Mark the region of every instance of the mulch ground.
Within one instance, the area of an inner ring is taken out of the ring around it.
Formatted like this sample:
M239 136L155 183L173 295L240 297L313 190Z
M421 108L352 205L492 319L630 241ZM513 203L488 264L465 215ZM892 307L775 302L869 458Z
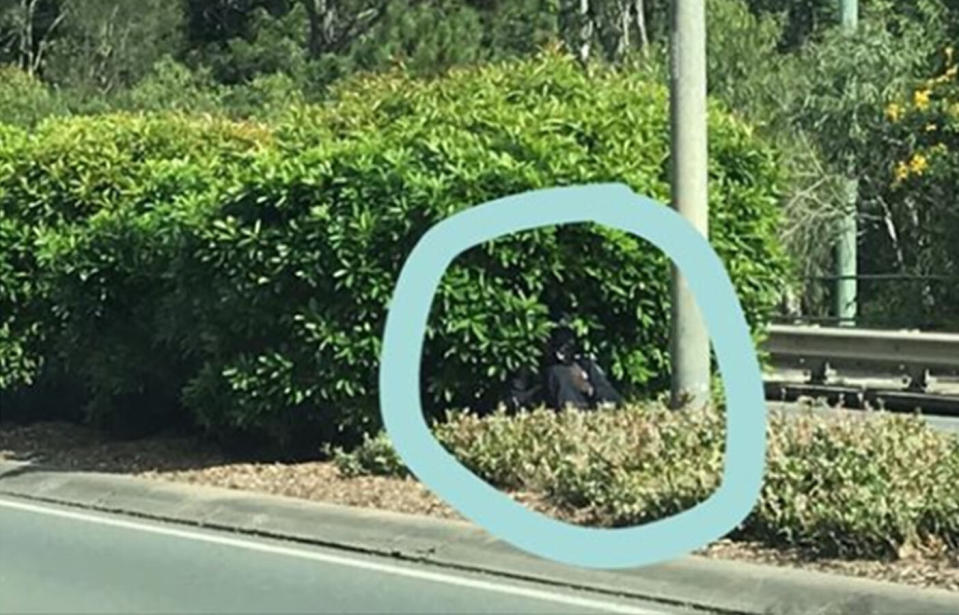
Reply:
M384 477L343 478L332 463L320 461L290 464L237 462L228 459L210 446L190 438L159 437L130 442L110 441L91 429L60 423L43 423L27 426L0 425L0 459L36 460L63 470L117 473L158 480L207 485L274 494L344 505L372 508L461 520L460 515L415 480ZM955 557L914 557L892 561L821 559L804 552L774 549L757 544L720 540L697 553L704 556L810 569L890 581L923 587L934 587L959 591L959 560ZM558 508L543 498L531 493L511 493L513 497L529 507L573 523L589 523L583 512Z

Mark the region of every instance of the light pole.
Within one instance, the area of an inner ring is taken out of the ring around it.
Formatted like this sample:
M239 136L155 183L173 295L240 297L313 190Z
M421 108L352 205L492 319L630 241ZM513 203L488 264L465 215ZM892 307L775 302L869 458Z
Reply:
M708 238L708 156L706 90L706 20L704 0L673 0L671 10L670 58L671 156L671 188L673 205L683 217ZM671 313L671 338L670 349L672 378L671 405L675 408L685 405L704 406L710 402L710 342L707 329L694 297L683 275L672 264Z
M835 313L841 325L854 326L857 313L857 235L857 216L858 184L855 178L854 164L848 163L844 167L844 197L842 217L840 218L839 239L836 248L836 264ZM847 34L855 33L858 23L858 0L840 0L840 13L842 29Z

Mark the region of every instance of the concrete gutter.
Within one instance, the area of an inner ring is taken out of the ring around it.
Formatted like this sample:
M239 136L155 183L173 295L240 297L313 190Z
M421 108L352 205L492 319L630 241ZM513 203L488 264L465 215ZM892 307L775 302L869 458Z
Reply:
M359 551L542 582L699 608L707 611L756 615L877 615L881 614L948 615L959 613L959 592L930 590L876 581L779 567L693 557L665 564L624 571L601 571L581 569L539 559L489 536L486 532L469 523L367 509L353 508L220 488L202 487L118 475L57 471L27 464L0 461L0 495L97 510Z

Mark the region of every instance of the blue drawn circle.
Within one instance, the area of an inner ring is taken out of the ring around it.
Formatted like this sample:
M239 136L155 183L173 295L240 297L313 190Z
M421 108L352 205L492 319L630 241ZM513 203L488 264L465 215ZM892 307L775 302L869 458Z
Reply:
M621 184L597 184L539 190L502 198L459 212L431 228L419 241L404 264L387 315L379 373L381 413L388 436L407 466L427 487L490 534L528 552L574 566L593 568L618 568L648 565L681 557L727 534L749 514L759 495L765 463L766 408L759 364L742 309L726 270L707 240L673 209L636 194ZM576 526L528 509L474 475L436 441L422 412L419 387L423 341L433 296L447 268L459 253L503 235L549 225L592 222L628 231L649 241L669 256L685 275L708 328L726 390L726 421L725 463L721 487L705 501L672 517L629 528L604 529Z

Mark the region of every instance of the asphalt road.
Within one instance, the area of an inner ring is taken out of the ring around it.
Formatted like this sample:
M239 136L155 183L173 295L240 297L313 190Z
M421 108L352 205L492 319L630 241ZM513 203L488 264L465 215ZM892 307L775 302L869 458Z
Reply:
M639 615L676 615L690 611L569 589L535 584L323 548L34 503L0 497L0 613L387 613L633 613Z
M959 418L942 416L927 415L923 417L930 426L940 431L959 434Z

